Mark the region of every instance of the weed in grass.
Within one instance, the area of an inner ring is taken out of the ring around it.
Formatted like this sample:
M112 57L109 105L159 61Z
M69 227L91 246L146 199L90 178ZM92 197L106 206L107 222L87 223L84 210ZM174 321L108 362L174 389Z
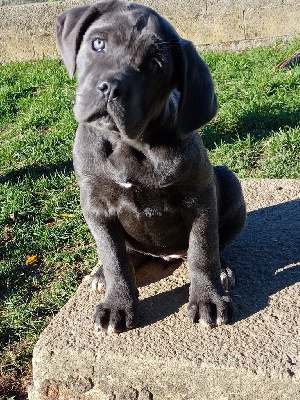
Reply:
M15 400L26 398L26 387L30 379L30 359L33 346L39 335L51 318L73 294L81 280L97 262L97 255L93 240L84 222L79 205L79 194L72 168L72 147L76 126L72 112L75 88L75 81L68 78L64 68L58 60L44 60L39 62L17 63L0 66L0 313L0 398L6 399L15 396ZM214 165L224 164L231 168L241 177L299 178L300 108L300 66L289 69L272 71L273 66L300 48L300 40L241 52L205 52L201 55L209 65L215 82L219 105L217 117L200 130Z

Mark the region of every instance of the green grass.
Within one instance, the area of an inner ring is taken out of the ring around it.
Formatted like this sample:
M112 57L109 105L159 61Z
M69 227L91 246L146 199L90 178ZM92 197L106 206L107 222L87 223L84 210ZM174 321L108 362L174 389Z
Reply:
M42 329L75 291L82 278L96 262L96 254L90 234L84 223L79 206L79 194L72 168L71 150L76 126L72 112L75 84L68 79L64 67L56 60L44 60L40 62L4 65L0 67L0 202L1 206L0 223L0 349L1 358L0 383L0 399L15 395L17 399L22 398L30 373L30 361L32 348ZM28 256L36 256L36 260L31 264L26 263Z
M202 132L205 144L210 151L210 157L213 164L223 163L234 170L239 177L288 178L298 178L300 173L300 162L299 158L300 146L300 67L273 71L272 67L291 54L299 48L299 41L295 41L290 45L282 43L266 48L261 47L240 53L224 52L204 54L204 57L210 68L215 81L219 104L219 111L217 117L209 124L202 128Z
M25 399L26 386L30 380L30 361L32 349L39 335L51 318L73 294L84 275L88 273L97 260L96 252L91 235L84 222L79 205L79 194L72 168L71 152L76 126L72 112L74 99L75 81L68 79L66 71L58 60L44 60L39 62L17 63L0 66L0 303L0 399ZM219 112L214 120L200 130L214 165L226 164L242 177L287 178L299 178L300 108L300 67L273 71L272 67L300 48L300 40L289 43L279 43L271 47L248 50L239 53L227 52L206 52L201 55L209 65L215 82L219 103ZM32 263L25 262L30 256L35 256Z

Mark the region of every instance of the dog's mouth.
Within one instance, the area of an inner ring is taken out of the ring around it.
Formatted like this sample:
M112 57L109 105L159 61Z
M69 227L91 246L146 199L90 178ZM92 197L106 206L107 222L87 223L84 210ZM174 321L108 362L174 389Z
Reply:
M110 130L112 130L118 132L120 131L118 125L117 121L108 111L103 111L98 119L101 124L102 125L106 128Z
M96 102L90 103L87 101L83 101L82 96L78 94L75 104L74 109L75 116L78 123L92 123L107 130L118 132L130 138L135 138L141 135L145 126L141 122L141 118L130 118L128 116L133 114L130 110L126 110L124 105L120 101L102 102ZM86 106L86 103L90 104L90 108Z
M100 125L109 130L111 130L119 132L119 130L114 118L113 117L108 111L100 111L98 110L86 118L86 122L91 123L95 123L98 125Z
M118 117L115 113L113 109L111 110L109 109L109 105L104 103L100 101L95 100L89 93L84 94L81 92L76 92L76 101L74 107L74 111L75 117L78 123L84 122L100 124L104 126L107 129L112 130L119 131L118 126Z
M109 123L114 124L114 120L112 116L107 112L109 111L104 111L106 112L101 113L100 117L103 122L105 123Z

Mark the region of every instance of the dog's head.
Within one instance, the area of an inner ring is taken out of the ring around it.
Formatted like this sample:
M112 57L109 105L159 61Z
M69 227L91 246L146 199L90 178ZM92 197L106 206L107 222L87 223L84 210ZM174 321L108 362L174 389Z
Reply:
M71 78L77 68L77 79L78 83L76 101L74 111L78 123L95 121L109 129L115 130L131 138L139 138L151 127L171 124L181 134L189 133L206 123L215 115L217 107L212 79L208 69L191 43L180 38L170 24L151 9L128 2L117 0L106 0L94 5L72 8L59 16L56 23L57 39L64 63ZM171 101L171 94L176 88L180 94L179 103Z

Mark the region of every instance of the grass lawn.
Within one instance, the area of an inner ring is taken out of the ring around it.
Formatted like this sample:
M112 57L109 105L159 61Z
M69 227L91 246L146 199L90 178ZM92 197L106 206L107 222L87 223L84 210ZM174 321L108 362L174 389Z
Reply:
M0 66L0 303L0 399L26 399L26 388L31 379L30 362L32 349L40 333L54 315L72 295L83 278L96 263L97 258L93 240L84 222L79 205L79 194L72 169L71 152L76 126L72 113L74 99L75 81L68 79L66 71L58 60L44 60L39 62L15 63ZM300 48L300 39L289 43L281 43L265 48L258 48L237 53L229 52L205 52L201 55L209 65L215 82L219 103L219 113L212 122L200 130L213 164L225 164L234 170L239 177L278 178L300 178L300 65L284 70L271 70L274 66Z

